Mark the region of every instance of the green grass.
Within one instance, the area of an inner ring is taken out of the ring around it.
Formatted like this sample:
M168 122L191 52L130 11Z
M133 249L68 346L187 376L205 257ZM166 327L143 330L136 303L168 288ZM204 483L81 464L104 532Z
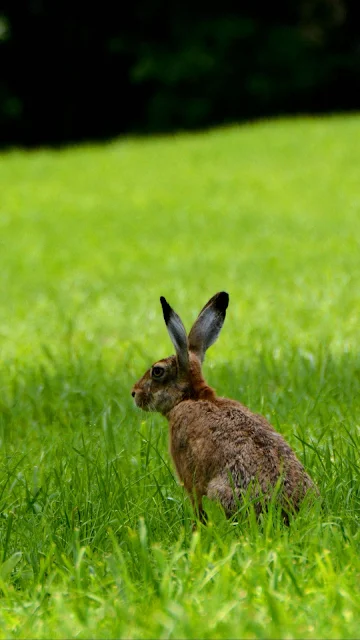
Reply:
M354 638L360 629L360 469L359 465L360 367L360 274L359 117L329 119L282 121L159 139L118 141L108 145L65 150L3 153L0 162L0 440L1 444L0 479L0 638ZM208 503L209 525L192 532L192 511L182 488L177 482L167 448L167 425L160 415L143 414L134 408L129 389L151 362L172 352L158 298L164 294L189 326L206 300L221 288L230 292L230 306L222 334L208 354L204 374L220 394L230 395L265 415L290 442L320 488L324 506L305 507L287 529L272 511L258 524L240 512L237 523L226 521L218 507Z

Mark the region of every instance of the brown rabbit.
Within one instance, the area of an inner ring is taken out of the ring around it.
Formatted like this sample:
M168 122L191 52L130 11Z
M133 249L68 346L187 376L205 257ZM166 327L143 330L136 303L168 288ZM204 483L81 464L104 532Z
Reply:
M225 291L214 295L201 311L188 336L181 320L164 298L160 297L165 323L177 354L156 362L133 387L132 392L136 405L147 411L158 411L168 419L170 430L170 451L178 473L201 519L205 517L202 505L203 496L219 501L229 517L237 510L242 495L247 491L254 500L255 511L258 515L277 487L284 510L297 510L307 491L317 492L312 481L290 447L285 441L262 416L253 413L239 402L229 399L218 397L213 389L207 385L202 375L201 367L206 351L216 340L225 320L229 297Z

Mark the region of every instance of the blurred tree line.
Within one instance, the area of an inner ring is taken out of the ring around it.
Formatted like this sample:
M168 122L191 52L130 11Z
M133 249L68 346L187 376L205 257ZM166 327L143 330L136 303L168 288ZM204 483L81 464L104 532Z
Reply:
M1 75L0 80L0 140L2 144L37 145L106 138L126 132L154 132L193 128L278 114L309 113L359 109L360 34L355 0L280 0L270 3L258 0L222 0L214 4L200 0L139 0L123 4L105 0L95 3L73 0L4 0L0 20Z

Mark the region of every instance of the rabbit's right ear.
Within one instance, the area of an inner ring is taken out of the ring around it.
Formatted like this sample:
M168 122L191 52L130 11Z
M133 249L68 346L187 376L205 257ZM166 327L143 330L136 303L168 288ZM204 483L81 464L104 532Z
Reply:
M201 311L190 332L188 337L189 349L192 352L203 362L206 350L216 341L224 322L229 301L229 294L223 291L216 294L211 298Z
M189 366L188 340L185 328L180 318L167 302L164 297L160 297L160 300L162 307L164 319L172 342L174 346L180 368L184 370L188 370Z

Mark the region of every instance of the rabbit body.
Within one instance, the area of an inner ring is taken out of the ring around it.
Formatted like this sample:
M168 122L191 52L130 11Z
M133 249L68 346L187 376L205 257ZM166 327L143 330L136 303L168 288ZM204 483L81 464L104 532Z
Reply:
M203 496L220 501L228 517L235 511L242 492L246 492L252 483L253 498L259 491L264 495L271 495L271 488L283 477L284 502L289 503L296 508L308 489L312 487L313 483L287 443L267 422L262 416L256 416L238 402L216 397L213 401L203 401L185 400L172 409L169 414L170 430L170 452L180 478L193 501L196 496L197 506L201 512ZM255 511L261 510L261 503L255 505Z
M202 375L201 364L206 350L215 340L223 324L229 296L223 292L213 297L202 310L188 337L180 319L162 297L162 302L165 321L177 354L156 362L133 387L132 393L138 406L146 410L160 411L168 420L170 433L170 450L178 475L189 495L195 508L202 518L202 501L203 495L220 502L227 516L231 516L237 509L243 493L250 491L256 513L260 513L266 500L271 498L275 487L279 485L279 499L285 509L297 510L307 491L317 492L312 481L288 444L262 416L253 413L240 403L234 400L218 397L213 389L207 385Z

